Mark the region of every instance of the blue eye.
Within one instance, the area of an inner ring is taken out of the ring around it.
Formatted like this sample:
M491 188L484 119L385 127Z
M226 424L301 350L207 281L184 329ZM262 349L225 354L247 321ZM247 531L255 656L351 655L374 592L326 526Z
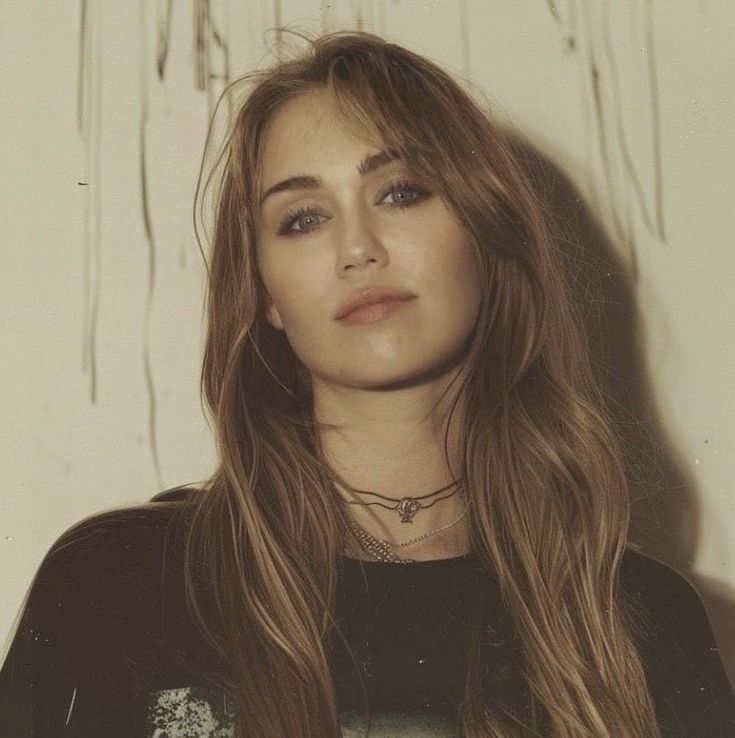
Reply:
M395 207L406 207L416 202L424 199L429 194L427 190L408 181L400 181L391 183L387 189L381 194L380 203L388 196L393 196L395 202L385 203L390 206Z
M308 233L322 222L319 218L326 219L324 216L312 207L301 207L296 210L288 214L280 224L278 230L278 235L293 235L303 233ZM293 228L299 223L299 228Z
M316 229L329 218L313 206L301 206L287 214L279 224L277 234L283 236L293 236L310 233ZM377 198L376 204L384 204L392 208L404 208L420 202L430 195L429 191L422 187L405 180L390 183ZM385 202L390 197L394 198L392 202Z

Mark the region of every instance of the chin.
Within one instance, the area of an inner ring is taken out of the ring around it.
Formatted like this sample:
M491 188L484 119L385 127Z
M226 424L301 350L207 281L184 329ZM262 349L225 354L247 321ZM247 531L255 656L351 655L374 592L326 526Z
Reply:
M362 362L357 366L343 367L337 374L327 371L311 371L321 382L359 389L376 390L396 390L426 384L442 378L452 371L459 363L455 358L446 357L419 363L414 362L405 362L405 366L397 366L397 361L387 362L376 361Z

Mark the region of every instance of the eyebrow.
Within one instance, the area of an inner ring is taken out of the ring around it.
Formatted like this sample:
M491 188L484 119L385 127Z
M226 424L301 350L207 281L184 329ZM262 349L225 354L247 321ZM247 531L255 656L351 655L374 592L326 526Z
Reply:
M261 206L269 196L281 192L304 189L314 189L321 186L322 182L320 177L312 175L295 175L279 182L269 188L261 198ZM377 153L368 155L358 165L357 170L360 176L366 176L377 169L391 162L402 158L399 152L394 149L383 149Z

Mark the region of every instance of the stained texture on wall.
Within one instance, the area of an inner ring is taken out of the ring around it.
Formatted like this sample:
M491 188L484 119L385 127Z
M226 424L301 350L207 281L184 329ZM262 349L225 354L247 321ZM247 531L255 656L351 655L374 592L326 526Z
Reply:
M620 64L613 37L610 1L568 0L562 10L557 2L547 0L547 8L555 26L548 29L561 37L563 53L574 56L579 82L578 96L585 109L584 121L588 135L595 140L602 176L587 181L597 209L608 211L615 243L623 249L629 274L637 276L633 217L637 216L649 234L661 241L665 240L661 146L661 124L655 44L653 0L640 0L627 6L629 32L645 41L636 64L642 66L648 93L644 114L648 119L648 166L632 153L629 143L630 132L623 113L623 91L628 79L621 79ZM147 247L147 284L140 297L145 300L145 318L142 328L142 367L148 398L147 434L151 461L160 487L162 483L156 426L156 391L152 365L149 329L156 284L156 228L148 194L150 171L147 136L153 91L150 76L160 85L167 83L166 73L174 28L174 14L190 13L192 26L190 59L192 87L206 98L206 117L211 120L218 97L232 81L231 46L243 43L231 21L231 0L191 0L191 4L138 3L139 124L137 138L129 143L138 150L140 209ZM83 279L84 307L82 346L82 369L88 377L90 403L97 404L97 342L101 256L99 245L103 176L99 152L103 122L100 100L104 76L100 48L104 41L104 6L80 0L77 100L77 125L84 147L84 181L79 184L86 187L83 245L85 264ZM386 3L357 1L349 4L353 22L343 26L385 34ZM469 30L469 10L466 0L455 3L462 72L472 76ZM282 56L285 18L281 0L272 0L271 15L274 32L274 57ZM319 31L336 30L330 19L329 3L319 6ZM227 95L228 113L232 115L232 97ZM255 13L248 24L263 23ZM187 264L182 250L182 269ZM485 11L489 21L493 12Z

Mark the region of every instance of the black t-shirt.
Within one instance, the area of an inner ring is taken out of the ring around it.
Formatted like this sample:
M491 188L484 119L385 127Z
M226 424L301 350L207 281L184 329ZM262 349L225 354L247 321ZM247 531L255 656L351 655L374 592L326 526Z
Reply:
M52 548L36 576L16 635L0 675L0 734L1 738L70 737L222 738L233 735L233 707L221 685L226 681L221 664L199 632L187 608L183 585L180 520L168 506L103 513L75 527ZM468 649L481 649L480 660L487 663L488 688L499 699L523 703L525 686L517 680L520 652L508 636L497 585L472 553L462 557L403 565L340 558L335 613L349 650L339 638L329 639L328 654L339 703L344 737L362 735L365 695L370 709L372 737L459 736L456 714L462 696ZM621 570L621 590L626 610L637 613L634 633L664 736L735 737L735 703L703 605L691 585L679 573L628 549ZM167 500L187 494L178 490Z

